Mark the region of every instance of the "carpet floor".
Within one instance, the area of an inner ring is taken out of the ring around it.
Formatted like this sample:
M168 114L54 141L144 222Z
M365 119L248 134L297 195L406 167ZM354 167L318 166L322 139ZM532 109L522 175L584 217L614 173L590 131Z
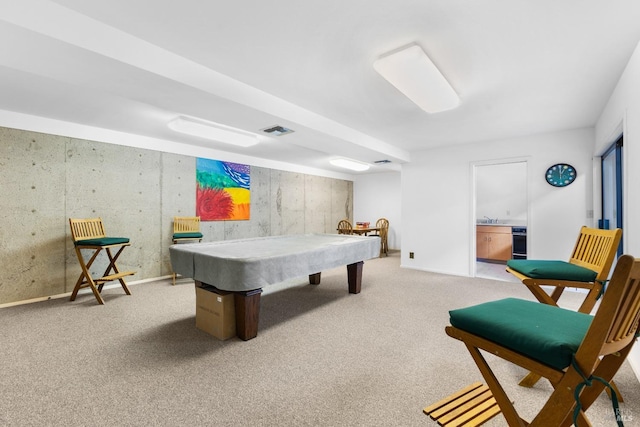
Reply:
M471 279L400 268L399 252L391 253L389 257L365 261L361 294L348 294L345 267L323 272L320 286L310 286L305 277L267 288L261 299L260 324L257 338L245 342L237 338L221 341L195 328L195 293L192 280L182 279L173 287L169 279L131 286L132 296L125 295L120 288L104 289L105 306L98 305L91 294L81 294L75 302L58 299L0 309L1 340L0 349L0 425L13 426L433 426L437 425L422 413L422 408L482 378L463 345L445 335L448 310L511 296L533 299L521 284L480 278ZM542 381L529 390L516 386L525 371L488 355L496 373L526 419L537 412L552 388ZM615 379L626 401L620 405L628 426L640 425L640 385L627 362ZM615 425L609 398L602 395L587 414L596 426ZM562 300L577 306L581 295L568 294ZM502 416L489 421L488 426L506 426Z

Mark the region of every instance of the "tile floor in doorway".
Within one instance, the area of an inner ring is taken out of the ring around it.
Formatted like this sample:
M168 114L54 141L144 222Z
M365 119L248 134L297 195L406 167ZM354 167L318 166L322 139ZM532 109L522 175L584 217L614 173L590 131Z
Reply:
M511 274L505 271L506 267L505 264L485 262L476 262L476 276L478 277L520 283L520 281Z

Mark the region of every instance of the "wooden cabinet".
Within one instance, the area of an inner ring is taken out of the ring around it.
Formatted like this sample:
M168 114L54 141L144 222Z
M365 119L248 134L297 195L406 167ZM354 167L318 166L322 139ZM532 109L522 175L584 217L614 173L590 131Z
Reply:
M512 231L510 226L476 226L476 258L501 261L506 261L512 258Z

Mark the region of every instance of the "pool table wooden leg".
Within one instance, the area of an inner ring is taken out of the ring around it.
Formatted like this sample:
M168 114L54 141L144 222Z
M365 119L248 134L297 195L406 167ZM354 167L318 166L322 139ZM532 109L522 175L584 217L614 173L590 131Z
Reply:
M238 337L245 341L256 337L258 331L260 304L260 300L262 289L257 289L255 290L234 292L234 300L236 324L236 333Z
M309 277L309 283L313 285L317 285L320 284L321 278L321 273L316 273L314 274L310 274Z
M349 293L357 294L361 292L362 271L364 262L361 261L356 263L347 265L348 277L348 281Z

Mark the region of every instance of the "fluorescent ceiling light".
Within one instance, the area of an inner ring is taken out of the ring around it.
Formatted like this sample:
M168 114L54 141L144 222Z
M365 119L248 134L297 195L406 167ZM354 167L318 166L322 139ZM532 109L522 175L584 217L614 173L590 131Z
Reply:
M238 129L224 125L203 120L185 117L179 117L168 123L168 127L173 130L182 133L233 145L244 147L252 146L258 144L259 140L257 135Z
M368 170L370 166L364 163L359 162L341 158L336 159L329 160L332 165L352 170L357 171L363 171Z
M455 108L459 103L459 98L457 94L437 68L418 45L413 45L389 53L376 60L373 65L375 70L412 101L429 114Z

